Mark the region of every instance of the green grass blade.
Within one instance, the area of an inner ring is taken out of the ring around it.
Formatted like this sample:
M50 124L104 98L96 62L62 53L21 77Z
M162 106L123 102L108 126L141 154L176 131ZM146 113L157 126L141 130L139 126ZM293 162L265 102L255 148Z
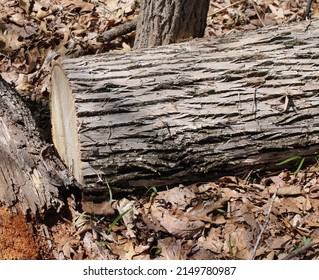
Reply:
M294 171L294 175L298 174L298 173L302 167L304 163L305 159L305 157L302 157L295 172Z
M277 165L283 165L292 161L299 159L301 159L301 156L293 156L291 157L286 159L276 164Z
M115 225L116 225L119 220L123 218L122 217L130 211L133 209L131 208L129 208L129 209L125 211L121 214L116 217L110 225L108 229L107 234L111 234L110 233Z
M158 193L158 191L156 187L154 186L150 186L152 187L148 188L145 194L146 196L150 191L151 193L151 197L155 197Z
M151 196L153 197L157 196L158 192L155 186L152 186L151 189L152 189Z

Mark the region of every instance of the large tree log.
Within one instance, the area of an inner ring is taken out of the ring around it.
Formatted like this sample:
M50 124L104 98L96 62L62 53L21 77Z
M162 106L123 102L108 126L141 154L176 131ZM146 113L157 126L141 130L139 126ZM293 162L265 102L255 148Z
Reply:
M242 174L250 170L273 169L278 162L293 155L317 155L319 146L319 100L318 96L319 50L319 23L315 22L310 26L305 23L285 27L265 29L243 35L235 35L220 39L211 38L191 41L186 43L138 51L98 55L65 60L54 65L52 72L52 122L54 142L61 156L75 176L88 192L107 191L104 187L107 181L111 187L118 187L128 191L138 187L200 181L231 173Z

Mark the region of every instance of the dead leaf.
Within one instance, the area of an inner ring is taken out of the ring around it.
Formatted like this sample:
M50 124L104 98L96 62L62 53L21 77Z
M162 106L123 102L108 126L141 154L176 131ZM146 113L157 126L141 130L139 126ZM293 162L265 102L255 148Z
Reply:
M32 7L34 3L34 1L30 0L19 0L19 7L28 15L30 14Z
M127 213L122 216L122 219L127 229L126 232L126 236L132 238L136 237L134 229L135 224L134 221L136 217L137 214L138 216L138 211L135 209L134 202L129 200L125 198L122 198L117 204L117 209L120 214Z
M87 232L84 237L83 240L83 246L86 253L89 257L89 259L100 260L111 259L115 259L113 258L115 257L110 254L108 254L108 251L103 249L101 246L97 245L93 236L92 233L88 232Z
M167 204L171 205L174 209L178 208L180 209L184 209L188 206L189 206L191 202L196 196L189 188L185 187L176 187L171 189L166 192L160 193L156 196L156 200L164 200L166 204Z
M82 201L82 208L84 212L89 213L95 215L112 216L115 214L115 210L112 202L106 201L99 203L94 203L90 201Z
M238 224L240 225L236 226L231 226L232 230L228 230L229 232L224 235L224 242L223 251L228 254L234 258L239 259L246 260L250 259L252 247L253 245L253 236L251 232L243 225Z
M183 238L187 239L194 238L200 234L200 233L204 228L205 224L201 221L193 221L185 217L181 219L179 216L179 218L173 217L169 215L163 215L163 217L159 219L161 226L162 226L171 234L177 237Z
M280 196L294 196L302 194L302 187L297 185L286 186L285 184L285 186L279 189L278 188L277 195ZM274 193L274 190L269 190L269 193L272 194Z
M274 5L270 4L269 3L269 7L273 14L278 18L284 18L284 13L283 9L279 7L275 7Z
M157 221L166 231L175 236L182 238L193 238L197 236L204 228L205 224L201 221L195 221L190 219L185 215L179 214L177 218L169 209L162 208L158 203L154 203L151 207L150 215L151 215L153 221Z
M316 185L311 186L309 190L309 197L313 199L319 198L319 184L314 184Z
M174 237L168 237L158 241L157 247L160 249L160 257L155 259L162 260L160 259L169 260L186 260L188 259L188 255L192 255L191 254L193 247L192 241L181 240Z
M224 244L224 237L220 230L218 229L212 228L207 235L207 236L204 237L204 236L199 237L198 242L199 245L204 248L213 252L217 254L220 254L222 251Z
M291 237L287 236L280 236L273 238L269 238L266 242L268 245L268 250L271 249L271 250L284 249L286 245L290 240L291 242Z
M124 251L120 257L121 260L132 260L135 255L138 255L135 250L134 247L134 245L132 241L131 240L127 240L127 241L124 245L123 250L124 248Z
M178 217L184 216L188 217L190 219L194 220L212 222L212 218L207 215L217 209L222 208L224 207L226 200L225 198L221 198L215 202L207 202L204 205L200 199L195 206L191 208L186 212L178 212Z

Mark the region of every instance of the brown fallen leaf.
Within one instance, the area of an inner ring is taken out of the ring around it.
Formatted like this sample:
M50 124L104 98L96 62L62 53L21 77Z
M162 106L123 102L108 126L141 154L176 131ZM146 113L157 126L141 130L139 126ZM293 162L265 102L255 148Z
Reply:
M82 201L81 204L82 204L82 208L84 212L96 215L111 216L115 214L115 207L114 203L108 202L110 201L106 201L99 203L94 203L90 201Z
M138 211L135 209L134 202L129 200L125 198L124 198L117 202L117 209L120 214L125 214L121 217L126 227L126 230L125 235L128 237L132 238L136 237L134 228L135 226L135 221L137 214L138 216Z
M309 197L313 199L315 199L319 198L319 184L314 184L316 185L311 186L309 190Z
M197 241L200 246L217 254L222 252L222 251L224 244L224 237L221 232L221 229L211 228L207 235L208 236L203 236L199 237Z
M293 185L289 186L285 185L278 189L277 194L279 196L294 196L302 194L302 187L297 185ZM274 187L270 187L269 190L269 194L271 194L275 193L275 189Z
M89 259L100 260L114 259L114 257L113 255L109 253L109 251L104 249L103 247L98 245L95 240L92 233L88 232L87 232L84 237L83 240L83 246L86 253L89 257Z
M270 250L284 249L287 243L291 241L291 237L286 235L287 236L279 236L274 238L270 238L266 240L267 246L268 244L267 248L268 252Z
M156 200L164 200L166 204L167 204L171 205L174 209L178 208L183 210L187 208L186 207L190 205L191 201L196 197L195 193L190 190L189 188L185 187L174 187L174 188L167 190L169 191L159 193L156 197Z
M305 222L309 227L314 228L319 228L319 223L318 216L316 215L308 215L305 220Z
M152 220L157 222L169 233L173 235L178 237L187 239L196 237L200 232L204 229L205 225L202 221L195 221L187 217L186 215L180 214L177 216L171 213L170 209L166 209L160 206L158 203L154 203L151 207L150 215Z
M223 251L231 256L233 257L231 258L246 260L250 259L251 253L253 246L253 235L245 225L240 224L238 225L229 225L229 228L227 233L225 233L224 238L224 242Z
M194 238L199 235L202 230L204 229L205 225L202 221L195 221L191 220L186 217L182 218L177 218L173 216L167 215L163 215L163 216L160 220L160 224L171 234L177 237L183 238L187 239Z
M192 244L184 240L177 239L174 237L168 237L158 241L157 247L160 249L160 254L158 258L155 259L162 260L160 259L169 260L185 260L189 258L187 257L191 251L193 246Z
M179 218L180 217L185 216L192 220L200 221L213 222L212 217L209 217L208 214L219 208L223 208L227 200L224 198L222 198L218 200L213 202L209 202L205 204L200 200L198 201L196 205L186 212L182 212L182 211L177 212Z

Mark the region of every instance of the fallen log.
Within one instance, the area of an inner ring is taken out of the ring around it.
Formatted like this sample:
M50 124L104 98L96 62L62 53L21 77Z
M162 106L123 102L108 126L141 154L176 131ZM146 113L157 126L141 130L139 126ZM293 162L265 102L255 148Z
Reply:
M318 154L319 142L319 100L318 96L319 86L318 78L319 68L319 22L302 22L291 26L269 28L219 39L212 38L195 40L189 42L157 48L82 57L63 60L53 65L51 103L52 131L54 143L61 157L78 181L83 185L86 192L101 195L108 192L107 185L117 191L131 191L138 188L204 181L227 174L246 174L251 170L274 170L277 163L293 155L314 156Z
M55 153L51 144L45 144L41 139L35 123L29 110L18 95L0 76L0 185L0 204L12 209L15 212L21 211L25 214L29 214L34 217L37 216L44 218L49 211L57 213L65 206L66 193L68 188L76 187L75 180Z
M41 138L31 113L15 90L0 77L0 207L1 218L0 223L0 259L21 259L66 258L63 253L56 250L58 241L53 238L50 228L63 217L71 217L71 201L77 206L80 199L80 191L76 182L63 163L56 154L52 144L46 144Z

